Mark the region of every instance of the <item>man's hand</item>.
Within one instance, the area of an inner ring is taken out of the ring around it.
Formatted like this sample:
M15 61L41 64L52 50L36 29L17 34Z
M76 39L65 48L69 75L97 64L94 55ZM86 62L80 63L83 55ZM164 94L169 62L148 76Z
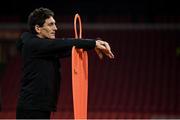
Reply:
M104 54L110 58L113 59L114 57L113 52L112 54L111 49L109 45L106 41L98 40L97 39L96 44L95 50L101 60L103 58L103 54Z

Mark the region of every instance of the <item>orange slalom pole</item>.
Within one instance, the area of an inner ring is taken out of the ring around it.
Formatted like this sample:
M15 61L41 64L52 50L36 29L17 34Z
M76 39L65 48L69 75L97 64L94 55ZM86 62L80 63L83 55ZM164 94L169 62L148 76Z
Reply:
M73 98L74 116L75 119L87 119L87 112L88 94L88 55L86 51L83 51L83 49L78 49L73 46L72 51L72 82ZM82 28L81 19L79 15L77 13L74 18L74 24L75 38L82 38ZM76 23L78 19L79 23L79 36L78 36Z

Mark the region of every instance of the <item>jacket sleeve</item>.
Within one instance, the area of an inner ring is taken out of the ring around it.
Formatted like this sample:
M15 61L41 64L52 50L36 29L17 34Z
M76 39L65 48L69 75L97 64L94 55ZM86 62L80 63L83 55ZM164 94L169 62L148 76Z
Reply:
M47 55L62 54L62 55L67 53L69 54L73 46L87 50L91 50L91 49L95 48L95 40L91 39L79 39L69 38L49 40L50 39L33 38L31 42L31 48L33 48L33 53L35 53L37 55Z

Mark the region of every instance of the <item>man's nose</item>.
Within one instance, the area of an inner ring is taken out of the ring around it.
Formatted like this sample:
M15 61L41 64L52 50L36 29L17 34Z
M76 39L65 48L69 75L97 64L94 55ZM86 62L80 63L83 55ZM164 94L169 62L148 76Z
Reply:
M55 24L53 29L56 30L57 30L57 26Z

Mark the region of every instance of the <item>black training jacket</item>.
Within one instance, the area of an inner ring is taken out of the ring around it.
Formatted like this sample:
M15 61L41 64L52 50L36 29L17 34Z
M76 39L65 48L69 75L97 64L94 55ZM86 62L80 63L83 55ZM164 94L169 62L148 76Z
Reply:
M60 67L61 69L59 58L69 56L71 55L71 52L72 46L76 46L78 48L82 48L86 50L94 49L95 45L95 40L91 39L85 39L83 40L71 38L57 39L52 40L48 39L44 39L40 38L33 34L28 32L24 32L21 36L16 45L17 45L17 49L19 50L22 57L23 62L23 66L22 70L23 72L21 82L21 86L17 105L17 109L34 110L52 111L56 111L56 107L60 88L60 83L61 79L60 75Z

